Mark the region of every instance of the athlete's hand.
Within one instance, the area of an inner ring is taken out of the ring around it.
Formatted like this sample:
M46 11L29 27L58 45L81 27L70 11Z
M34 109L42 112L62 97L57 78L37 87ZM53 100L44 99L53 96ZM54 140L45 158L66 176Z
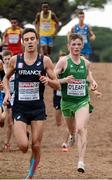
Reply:
M90 39L92 41L96 40L95 39L95 37L91 36Z
M98 88L98 83L97 85L96 81L93 81L91 84L91 90L94 91Z
M65 79L65 82L67 83L71 83L75 80L74 79L73 75L69 75L71 76L67 76Z
M11 98L11 97L10 93L6 93L4 98L3 105L6 106L8 105Z
M95 95L99 98L103 97L102 96L102 93L96 90L94 91L93 91Z
M45 85L47 85L49 81L49 78L46 76L40 76L39 80Z
M0 81L0 91L3 90L3 83L4 82Z
M71 76L68 76L62 79L59 79L59 80L61 84L72 83L74 79L73 75L69 75Z

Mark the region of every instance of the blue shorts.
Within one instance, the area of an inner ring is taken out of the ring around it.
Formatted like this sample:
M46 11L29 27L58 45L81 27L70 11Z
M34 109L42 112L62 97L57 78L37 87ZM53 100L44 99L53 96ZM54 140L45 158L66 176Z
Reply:
M0 107L2 107L5 94L5 93L0 91Z
M87 54L88 56L92 54L92 50L90 46L90 44L86 43L88 44L84 44L84 46L82 50L81 49L81 54L86 56Z
M0 92L0 107L4 106L3 105L3 101L5 96L5 93L4 92ZM9 104L7 106L8 109L12 108L11 102L9 102Z
M49 36L41 36L40 39L40 45L46 45L50 47L54 46L53 45L53 38Z

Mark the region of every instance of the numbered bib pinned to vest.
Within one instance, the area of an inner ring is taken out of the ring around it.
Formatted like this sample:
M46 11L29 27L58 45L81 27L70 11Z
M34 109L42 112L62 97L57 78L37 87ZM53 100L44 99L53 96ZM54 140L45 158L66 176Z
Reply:
M74 96L85 96L86 94L86 80L84 79L80 79L82 80L75 80L71 83L68 83L67 88L67 95Z

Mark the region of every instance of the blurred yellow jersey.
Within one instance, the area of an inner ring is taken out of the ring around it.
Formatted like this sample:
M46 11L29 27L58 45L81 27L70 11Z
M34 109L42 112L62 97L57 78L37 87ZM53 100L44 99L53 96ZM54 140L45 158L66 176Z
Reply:
M55 32L55 22L56 21L52 20L52 13L49 9L49 14L47 18L44 18L43 13L43 11L41 11L40 16L40 27L39 32L40 36L53 36Z

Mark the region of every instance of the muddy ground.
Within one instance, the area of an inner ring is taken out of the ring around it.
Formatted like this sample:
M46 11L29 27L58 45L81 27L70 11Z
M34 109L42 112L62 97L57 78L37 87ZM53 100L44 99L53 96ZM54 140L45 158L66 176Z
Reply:
M52 89L47 88L45 95L47 109L48 119L46 122L44 135L42 143L41 161L35 176L35 179L105 179L112 178L112 63L93 63L93 70L95 79L97 79L99 85L99 89L103 93L103 97L100 99L96 98L92 93L91 96L91 101L94 106L94 111L91 115L88 127L88 143L86 155L85 159L86 165L86 173L82 174L77 172L77 164L78 156L76 143L68 152L62 152L61 145L63 142L65 131L65 126L64 121L61 127L56 127L54 114L54 110L52 104ZM23 155L17 148L14 136L11 141L11 145L12 151L10 152L2 152L2 148L5 136L6 126L5 124L5 128L1 129L0 127L0 179L24 179L27 174L28 170L30 154L31 152L30 147L28 153Z

